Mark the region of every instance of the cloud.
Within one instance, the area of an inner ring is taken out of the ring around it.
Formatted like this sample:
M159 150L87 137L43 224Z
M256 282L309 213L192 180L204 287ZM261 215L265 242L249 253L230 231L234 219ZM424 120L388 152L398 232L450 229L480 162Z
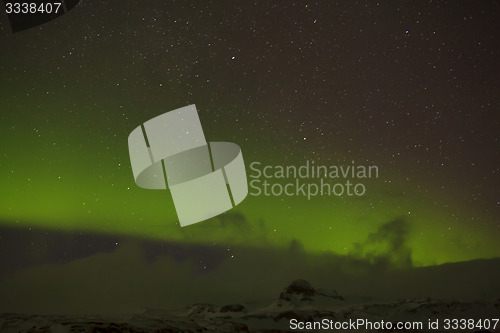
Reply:
M227 212L225 213L200 223L194 224L187 228L182 228L180 231L186 240L196 240L197 236L199 241L203 241L207 238L220 239L224 239L241 242L244 241L251 244L265 244L269 233L263 221L251 223L250 222L245 215L239 212Z
M367 237L366 241L357 245L357 253L345 256L330 253L312 254L304 251L302 244L294 239L287 248L245 247L206 246L177 243L159 243L155 245L132 239L121 241L113 251L104 251L63 263L44 263L25 268L19 268L0 278L0 312L41 313L96 313L103 314L133 312L143 308L179 308L189 304L202 302L224 304L258 301L272 302L289 282L300 277L309 281L317 288L334 289L345 297L400 298L416 297L461 298L474 298L500 295L500 260L488 260L413 269L409 256L411 252L407 245L409 226L407 221L395 220L383 224L378 230Z
M389 267L405 268L413 266L411 255L411 249L407 244L410 232L410 225L408 221L401 218L383 223L376 232L370 233L364 242L355 244L354 249L351 253L352 256L368 260L371 264Z

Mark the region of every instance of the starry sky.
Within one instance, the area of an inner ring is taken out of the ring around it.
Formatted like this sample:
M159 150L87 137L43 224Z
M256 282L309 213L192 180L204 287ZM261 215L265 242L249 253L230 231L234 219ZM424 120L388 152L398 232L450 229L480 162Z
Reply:
M11 281L18 270L47 269L45 265L68 265L71 272L81 269L74 262L90 256L104 256L116 250L120 258L142 254L147 263L164 260L190 262L186 270L195 275L238 261L241 252L248 262L252 252L279 257L287 251L299 251L306 261L326 255L404 268L500 257L500 147L498 5L495 1L419 1L293 2L233 1L229 2L131 1L82 1L76 8L53 21L18 33L11 32L5 13L0 16L0 246L0 277ZM180 228L169 191L142 190L134 184L127 147L128 134L138 125L162 113L195 103L208 141L229 141L241 146L247 169L252 160L271 165L303 165L306 160L325 165L377 165L380 177L366 181L367 193L361 197L250 197L226 214L186 228Z

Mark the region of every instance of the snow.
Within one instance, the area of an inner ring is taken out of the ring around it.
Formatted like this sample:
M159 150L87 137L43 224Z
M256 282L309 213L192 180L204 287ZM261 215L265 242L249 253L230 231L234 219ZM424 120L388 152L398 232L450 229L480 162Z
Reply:
M110 317L92 316L31 315L19 314L0 314L0 332L50 332L54 333L77 332L200 332L257 332L267 330L278 332L290 331L290 319L296 319L300 321L320 321L326 318L336 321L361 318L374 321L381 320L394 322L399 321L420 321L427 323L429 319L458 318L471 318L480 319L500 317L500 300L489 302L469 302L437 300L429 298L406 299L381 302L359 299L344 298L335 291L316 290L306 280L296 280L282 290L277 299L264 306L256 307L251 304L235 304L221 305L202 303L176 310L145 309L134 314Z

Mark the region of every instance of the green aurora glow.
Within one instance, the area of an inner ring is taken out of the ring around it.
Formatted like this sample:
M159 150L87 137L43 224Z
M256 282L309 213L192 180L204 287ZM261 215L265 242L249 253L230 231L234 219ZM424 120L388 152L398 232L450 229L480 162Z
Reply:
M184 8L169 9L162 27L152 31L139 19L125 18L104 8L96 16L84 15L92 6L78 8L53 23L17 34L2 29L2 56L0 100L0 223L9 226L97 232L192 243L284 248L297 239L309 253L331 252L344 255L356 255L356 248L388 221L403 219L410 225L407 242L414 265L420 266L500 256L498 206L498 121L498 111L492 107L498 77L490 74L491 54L481 51L498 47L487 34L478 34L473 45L459 38L464 12L452 17L456 24L436 19L444 27L401 26L391 20L379 21L376 29L363 29L364 22L339 23L333 3L320 11L332 13L317 21L303 19L303 35L291 19L298 8L290 7L277 21L266 19L260 36L249 35L245 30L231 29L229 22ZM252 160L272 165L302 165L306 159L330 166L355 163L379 166L380 178L367 181L367 195L358 198L248 197L227 215L180 229L169 191L142 190L134 184L128 156L127 139L130 130L158 114L190 104L197 104L207 140L233 142L241 146L247 169ZM471 69L451 52L436 57L436 49L446 42L456 49L476 50L484 60ZM405 32L419 29L432 40L419 39ZM250 15L259 8L247 8L238 12ZM484 28L481 19L468 24L478 24L477 32ZM188 21L191 25L174 23L172 19ZM304 41L302 36L314 36L314 42ZM351 38L363 30L363 38ZM451 85L450 75L458 76Z
M423 183L403 181L394 170L381 166L379 178L366 181L367 193L362 197L316 197L309 199L302 197L281 197L249 196L234 211L245 215L251 230L235 227L222 227L218 218L185 228L179 228L172 200L168 191L155 191L140 189L134 184L127 152L127 128L121 129L115 136L104 131L85 137L83 128L69 128L62 133L55 116L37 129L35 119L29 124L18 122L2 147L4 159L0 167L1 174L5 175L0 192L0 215L3 223L26 227L38 227L126 234L142 237L197 243L237 244L262 247L287 247L292 240L299 240L307 251L318 253L328 251L340 254L350 254L356 243L361 243L382 224L393 219L403 217L412 225L408 245L412 250L412 259L418 266L496 256L500 251L500 245L488 230L469 226L461 221L476 218L489 219L486 214L478 216L473 207L464 207L448 193L435 190L425 195L415 189ZM258 154L243 142L242 147L247 167ZM266 158L261 159L272 165L279 163L281 156L275 156L273 161ZM2 128L3 133L10 132L4 121ZM82 142L71 137L85 138ZM237 137L229 138L237 142ZM303 161L295 163L298 167Z

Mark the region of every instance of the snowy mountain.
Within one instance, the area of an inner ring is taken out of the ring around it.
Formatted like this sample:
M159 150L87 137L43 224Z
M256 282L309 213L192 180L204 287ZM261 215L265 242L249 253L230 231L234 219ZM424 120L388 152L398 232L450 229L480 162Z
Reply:
M473 302L443 301L425 298L398 300L387 302L377 302L344 298L335 291L316 290L309 282L300 279L294 281L282 290L276 299L265 306L251 309L242 304L217 305L213 304L195 304L186 308L173 311L154 309L146 309L134 314L112 317L4 314L0 315L0 332L7 332L141 332L282 332L326 328L342 331L383 331L378 325L383 322L386 331L404 331L393 326L400 322L413 324L421 322L422 328L417 331L427 331L430 320L437 323L439 329L432 332L445 331L446 319L450 320L449 325L453 325L452 319L473 319L474 326L467 327L467 331L500 331L500 323L493 329L494 319L500 318L500 299L492 302ZM359 324L361 319L364 324L353 329L353 323ZM392 328L386 328L389 322Z

